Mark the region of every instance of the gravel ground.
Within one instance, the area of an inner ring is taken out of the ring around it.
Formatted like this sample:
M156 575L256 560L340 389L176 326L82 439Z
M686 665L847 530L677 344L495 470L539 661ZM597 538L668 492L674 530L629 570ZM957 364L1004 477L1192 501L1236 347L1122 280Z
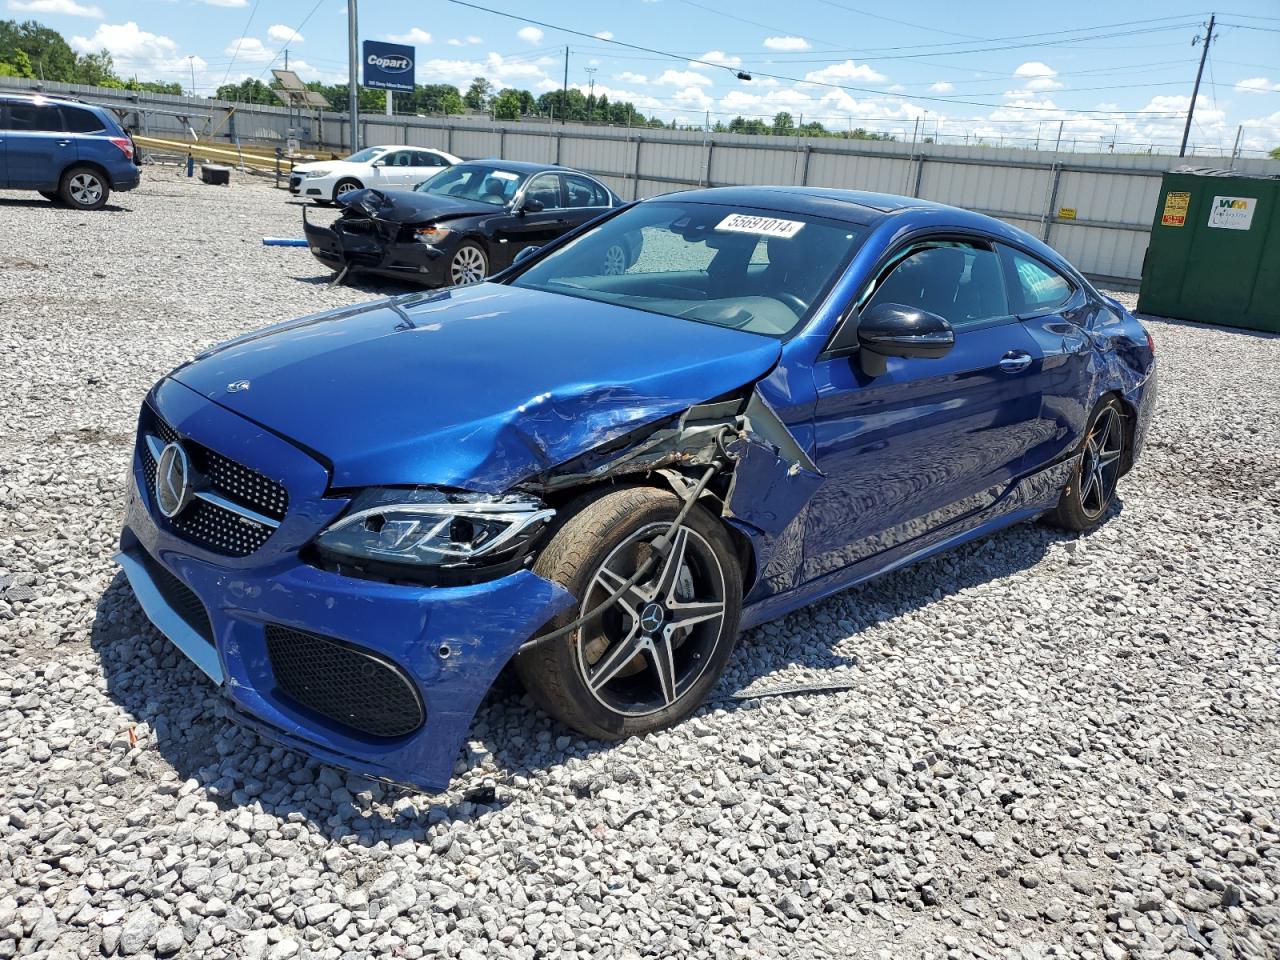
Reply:
M137 405L153 380L206 345L275 320L374 297L390 287L330 288L306 250L261 248L261 235L299 233L299 207L261 183L214 189L150 168L142 188L95 215L55 208L30 194L0 193L7 242L0 254L0 928L0 956L186 955L192 957L794 957L1101 958L1280 957L1280 619L1274 585L1280 550L1280 337L1154 321L1162 373L1160 408L1145 457L1122 486L1123 505L1100 531L1079 540L1026 524L746 634L721 690L839 679L851 690L740 702L721 698L674 731L611 746L567 736L514 692L498 693L479 714L453 790L438 797L401 795L262 742L229 721L212 686L150 627L111 561Z

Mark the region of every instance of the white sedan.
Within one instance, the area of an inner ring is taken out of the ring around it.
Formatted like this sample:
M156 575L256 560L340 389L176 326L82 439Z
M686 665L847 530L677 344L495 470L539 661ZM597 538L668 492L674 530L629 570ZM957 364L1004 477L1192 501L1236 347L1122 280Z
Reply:
M374 146L362 149L343 160L317 161L297 165L291 170L289 188L292 194L310 198L322 203L333 202L348 191L374 187L393 187L410 189L448 167L461 162L460 158L436 149L404 146Z

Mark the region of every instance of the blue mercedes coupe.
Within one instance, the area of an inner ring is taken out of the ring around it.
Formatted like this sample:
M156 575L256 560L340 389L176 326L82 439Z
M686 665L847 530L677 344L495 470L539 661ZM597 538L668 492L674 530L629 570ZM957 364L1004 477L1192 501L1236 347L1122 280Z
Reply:
M482 284L408 295L291 321L219 345L161 379L142 405L119 559L148 618L201 668L256 730L326 761L419 789L443 789L480 701L508 663L540 706L566 725L595 738L619 738L667 727L694 712L718 680L740 632L874 576L1018 522L1039 518L1081 532L1103 521L1142 446L1155 400L1154 344L1144 327L1045 244L999 221L955 208L894 196L814 188L746 187L677 192L617 209L538 249ZM612 269L606 252L620 244L641 253L625 270Z

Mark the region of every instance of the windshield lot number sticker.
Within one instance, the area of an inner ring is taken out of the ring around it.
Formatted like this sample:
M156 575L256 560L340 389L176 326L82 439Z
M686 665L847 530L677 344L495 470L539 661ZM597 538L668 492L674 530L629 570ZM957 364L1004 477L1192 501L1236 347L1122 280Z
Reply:
M767 217L734 213L729 215L716 226L716 230L733 232L748 233L773 237L791 238L804 226L803 222Z
M1177 227L1184 227L1191 197L1190 192L1169 192L1166 196L1161 222L1162 226Z
M1251 227L1252 219L1257 200L1252 198L1214 196L1207 227L1215 228L1248 231Z

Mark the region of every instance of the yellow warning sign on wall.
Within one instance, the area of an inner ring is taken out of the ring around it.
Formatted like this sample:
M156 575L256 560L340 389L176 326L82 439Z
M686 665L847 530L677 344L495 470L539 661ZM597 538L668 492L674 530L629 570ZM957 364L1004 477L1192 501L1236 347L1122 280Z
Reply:
M1161 221L1162 226L1183 227L1185 224L1191 196L1190 192L1169 192L1166 196Z
M1058 210L1058 218L1064 220L1072 220L1076 219L1076 208L1060 207Z

